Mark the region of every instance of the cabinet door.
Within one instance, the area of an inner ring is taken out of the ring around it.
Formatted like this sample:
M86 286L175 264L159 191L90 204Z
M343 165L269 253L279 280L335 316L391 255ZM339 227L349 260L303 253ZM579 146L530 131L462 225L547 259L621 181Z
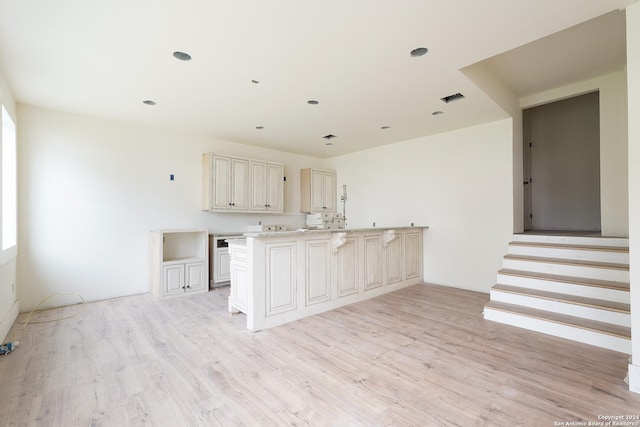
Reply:
M288 241L284 242L265 243L265 277L266 281L265 285L266 297L266 316L294 310L297 308L297 288L296 281L298 264L296 258L297 248L296 241Z
M231 185L232 171L232 159L227 157L213 156L212 160L213 164L212 168L213 182L212 189L213 193L212 198L212 209L230 209L232 201L232 189Z
M196 263L189 263L185 265L185 292L202 291L205 287L205 270L203 261Z
M230 265L231 275L231 293L230 298L232 307L245 313L247 312L248 302L248 278L246 260L233 260Z
M266 210L268 205L267 192L267 164L263 162L259 162L251 161L251 178L252 186L251 209L254 210Z
M359 278L360 265L359 261L358 239L355 237L347 237L344 244L338 249L337 258L337 278L338 290L337 288L338 297L342 297L358 293L360 289Z
M184 264L177 264L173 265L167 265L164 267L163 288L163 296L169 296L184 293L184 283L185 271Z
M330 239L324 239L320 240L310 240L305 242L305 265L306 269L305 274L305 302L307 306L327 301L331 298L330 286L331 278L331 243Z
M283 183L283 166L280 164L272 164L270 163L266 165L267 170L266 177L267 177L265 186L266 194L267 210L275 212L283 212L283 202L284 198Z
M402 253L403 247L402 238L402 234L397 234L395 238L388 243L385 249L386 257L386 285L403 281L403 260Z
M219 282L230 281L230 257L228 249L224 248L220 249L215 249L216 253L214 262L215 262L213 270L214 272L214 281L215 283Z
M283 168L281 164L251 161L251 180L252 186L251 209L255 210L275 212L283 212Z
M421 276L421 245L420 232L416 231L417 232L407 232L404 234L405 256L405 280L415 279Z
M383 264L383 258L382 254L383 244L381 235L372 235L364 237L364 243L365 285L364 283L365 290L368 290L378 288L382 286L383 278L382 268Z
M323 190L324 210L329 211L336 212L337 210L336 206L337 202L336 187L336 174L331 172L323 172Z
M232 190L231 205L231 209L242 210L249 210L251 197L250 190L250 175L249 160L243 159L236 159L231 159L232 165L232 181L231 186Z
M323 212L326 208L324 200L324 172L316 170L311 170L311 212Z

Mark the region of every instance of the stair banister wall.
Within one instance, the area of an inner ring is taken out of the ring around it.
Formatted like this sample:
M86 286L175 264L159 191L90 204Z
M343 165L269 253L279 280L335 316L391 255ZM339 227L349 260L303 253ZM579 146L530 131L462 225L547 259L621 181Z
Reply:
M628 144L629 221L631 289L632 359L629 367L629 389L640 394L640 123L637 119L640 115L640 3L636 3L626 8L627 72L628 132Z

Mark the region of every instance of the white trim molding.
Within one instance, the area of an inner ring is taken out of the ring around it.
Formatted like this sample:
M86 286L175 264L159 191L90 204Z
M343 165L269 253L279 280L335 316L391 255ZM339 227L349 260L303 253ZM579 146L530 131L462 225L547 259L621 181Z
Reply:
M640 365L629 364L628 377L629 390L636 393L640 394Z
M0 322L0 342L4 342L19 313L19 301L16 300L4 317Z

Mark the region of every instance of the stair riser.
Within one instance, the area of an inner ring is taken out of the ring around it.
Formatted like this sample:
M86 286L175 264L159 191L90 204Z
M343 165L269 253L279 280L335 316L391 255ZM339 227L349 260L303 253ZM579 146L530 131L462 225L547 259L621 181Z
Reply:
M567 294L597 299L628 304L629 302L629 292L625 291L598 287L544 280L544 279L505 275L498 273L497 278L497 283L500 284L552 292Z
M599 251L595 250L565 249L567 248L553 248L530 246L509 245L508 254L553 258L602 262L616 263L625 264L629 264L629 256L628 252Z
M547 321L542 319L538 319L507 312L485 308L484 311L484 318L490 320L554 336L584 343L628 354L631 354L631 340L602 333Z
M519 260L509 259L505 258L503 261L503 268L517 270L551 274L593 279L623 282L629 283L629 271L625 270L598 268L560 264Z
M626 247L630 246L627 238L610 238L588 237L562 236L530 235L517 234L513 236L513 241L523 242L546 243L581 245L607 246Z
M588 319L604 322L626 327L631 327L630 314L601 309L541 298L496 290L491 290L491 300L506 303L524 306L531 308L553 312Z

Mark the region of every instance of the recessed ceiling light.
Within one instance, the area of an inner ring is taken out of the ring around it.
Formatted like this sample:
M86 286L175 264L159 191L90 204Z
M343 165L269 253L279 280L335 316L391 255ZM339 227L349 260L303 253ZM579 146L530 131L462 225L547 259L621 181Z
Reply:
M308 100L307 103L311 105L316 105L320 103L316 100Z
M259 84L259 81L254 79L253 79L250 81L254 84Z
M260 130L264 129L264 126L256 126L256 129Z
M428 51L428 49L424 47L421 47L414 49L410 52L410 56L413 57L420 57L425 55Z
M157 104L156 103L156 102L152 100L146 100L142 101L144 104L152 106Z
M434 116L444 114L444 112L442 111L436 111L432 112L432 116L433 114Z
M390 126L382 126L381 129L384 130L385 130L390 128Z
M184 52L179 51L175 51L174 53L173 51L173 56L177 59L183 61L188 61L192 59L191 55L188 54Z

